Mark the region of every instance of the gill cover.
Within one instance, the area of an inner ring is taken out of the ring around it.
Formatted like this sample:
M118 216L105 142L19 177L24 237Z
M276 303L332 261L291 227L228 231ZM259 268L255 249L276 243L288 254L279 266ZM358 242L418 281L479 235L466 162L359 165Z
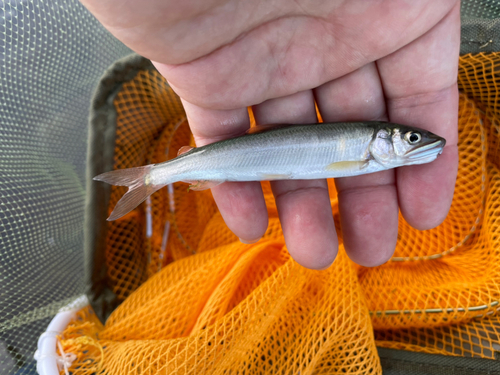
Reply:
M391 166L393 161L395 157L394 147L392 141L392 133L390 128L383 128L375 131L376 133L369 147L370 155L371 153L372 158L382 165L387 166Z

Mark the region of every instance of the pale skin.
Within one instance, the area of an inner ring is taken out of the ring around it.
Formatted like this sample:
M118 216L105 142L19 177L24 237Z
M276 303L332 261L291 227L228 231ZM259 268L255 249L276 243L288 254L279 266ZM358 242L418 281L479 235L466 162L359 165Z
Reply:
M460 35L459 0L333 0L320 2L309 0L188 0L184 1L162 0L125 1L121 0L81 0L110 32L136 52L150 59L182 99L197 146L245 133L249 126L247 106L253 106L257 124L280 123L316 123L315 100L325 121L384 120L424 128L445 138L447 142L442 155L431 164L399 168L374 174L336 180L345 249L352 260L363 266L375 266L386 262L394 252L398 227L398 208L412 226L421 230L433 228L444 220L451 204L458 165L457 139L458 103L457 76ZM338 250L338 243L325 179L309 181L278 181L271 184L288 250L297 263L312 269L324 269L333 263ZM268 222L267 213L260 183L255 182L225 183L211 190L227 226L245 242L252 242L264 235Z

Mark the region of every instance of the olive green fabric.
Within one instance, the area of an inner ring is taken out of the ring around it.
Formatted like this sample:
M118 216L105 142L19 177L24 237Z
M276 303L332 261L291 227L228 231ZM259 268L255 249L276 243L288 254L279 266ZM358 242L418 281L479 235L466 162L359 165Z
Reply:
M378 348L378 352L383 370L383 375L500 375L500 362L495 360L437 355L382 348Z
M85 219L84 248L87 255L86 272L85 278L87 287L87 294L96 313L103 322L117 306L118 302L115 294L106 283L106 268L104 254L106 235L108 208L111 186L107 184L94 183L92 178L97 175L113 169L116 126L116 111L114 105L114 98L121 88L123 83L132 80L139 70L154 69L150 61L136 54L131 54L112 65L103 75L92 100L90 120L87 167L87 201Z

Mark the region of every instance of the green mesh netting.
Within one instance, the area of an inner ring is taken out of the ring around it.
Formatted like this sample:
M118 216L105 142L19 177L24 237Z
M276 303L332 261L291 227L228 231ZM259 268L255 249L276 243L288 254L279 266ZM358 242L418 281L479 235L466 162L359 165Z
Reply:
M0 0L0 337L0 374L35 373L33 356L39 335L45 330L50 319L61 306L66 304L84 291L83 221L85 188L84 183L87 142L87 121L92 93L104 70L118 58L130 52L98 23L77 0L30 1L24 0Z
M475 18L492 19L500 17L500 9L498 0L462 0L461 5L461 10L462 18Z

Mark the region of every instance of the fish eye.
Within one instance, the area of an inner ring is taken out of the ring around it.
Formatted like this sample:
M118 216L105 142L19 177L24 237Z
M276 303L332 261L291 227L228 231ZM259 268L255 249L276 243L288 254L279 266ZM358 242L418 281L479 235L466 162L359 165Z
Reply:
M405 136L406 140L411 144L415 144L419 142L420 142L421 138L422 138L420 133L416 132L407 132Z

